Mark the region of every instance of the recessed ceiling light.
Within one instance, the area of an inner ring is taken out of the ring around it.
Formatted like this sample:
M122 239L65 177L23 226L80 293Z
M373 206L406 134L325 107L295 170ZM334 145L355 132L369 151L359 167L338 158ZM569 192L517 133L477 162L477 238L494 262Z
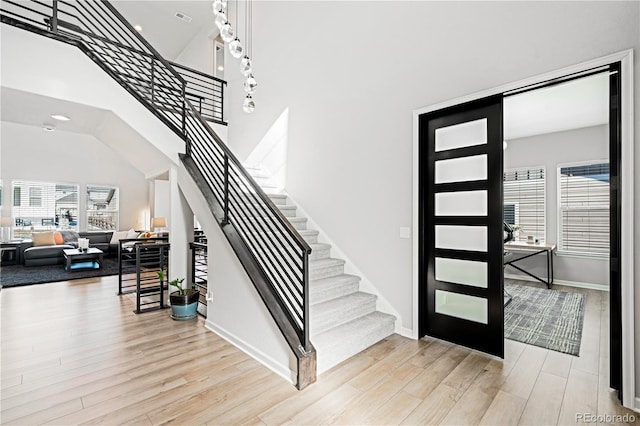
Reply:
M183 13L184 12L177 11L174 15L175 17L189 23L192 21L192 18L189 16Z
M141 25L137 24L135 26L134 24L134 29L139 32L142 32L143 30Z
M219 66L216 68L220 71L223 71L224 69L224 67L223 66Z
M48 132L52 132L56 130L56 127L53 125L48 123L44 123L42 127L43 129L44 130Z
M70 117L60 114L54 114L50 116L55 120L64 121L69 121L71 120Z

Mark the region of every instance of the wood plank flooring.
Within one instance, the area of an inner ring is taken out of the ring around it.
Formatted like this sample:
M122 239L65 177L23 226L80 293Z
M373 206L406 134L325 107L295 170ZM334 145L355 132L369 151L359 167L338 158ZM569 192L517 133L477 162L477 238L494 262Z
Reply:
M2 424L38 425L115 424L145 425L178 424L245 425L318 424L355 425L367 424L522 425L576 424L576 413L607 414L632 414L617 403L614 395L608 388L608 294L590 290L570 289L588 294L581 357L574 357L506 339L504 361L435 339L413 340L394 335L319 376L317 383L300 392L275 374L204 327L202 318L189 322L172 321L167 310L135 315L133 296L116 296L117 276L59 283L2 289L1 294L1 381L0 420Z

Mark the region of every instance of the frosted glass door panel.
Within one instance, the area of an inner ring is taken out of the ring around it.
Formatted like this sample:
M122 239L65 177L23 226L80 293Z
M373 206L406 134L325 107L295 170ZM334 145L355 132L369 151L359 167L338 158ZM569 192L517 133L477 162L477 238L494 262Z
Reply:
M435 247L442 249L477 251L487 252L487 241L488 231L486 226L473 226L451 225L435 225Z
M477 191L463 191L435 193L435 216L487 216L488 212L487 201L487 190L479 190Z
M487 144L487 120L484 118L479 120L467 122L451 126L439 128L435 130L435 152L478 145Z
M487 300L483 298L440 290L435 290L435 312L437 313L485 324L488 322L488 307Z
M436 161L435 164L435 184L444 183L487 180L487 154L482 155L472 156Z
M476 287L487 288L488 270L486 262L473 261L449 258L443 258L435 257L435 279L441 281L472 286Z

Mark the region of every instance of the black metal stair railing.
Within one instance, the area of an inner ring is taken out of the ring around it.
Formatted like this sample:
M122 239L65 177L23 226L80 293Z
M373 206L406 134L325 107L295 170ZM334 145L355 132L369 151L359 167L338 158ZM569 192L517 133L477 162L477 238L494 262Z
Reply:
M220 208L211 208L223 229L233 227L233 235L238 235L254 264L245 266L246 271L260 271L260 276L267 278L271 298L277 302L297 336L297 348L284 330L287 340L298 357L315 351L309 340L309 262L310 247L248 173L203 117L207 110L222 114L222 88L220 92L220 103L200 104L197 90L189 90L188 82L193 76L184 77L168 62L159 55L107 0L74 2L59 0L38 1L22 1L0 0L0 13L3 22L77 46L176 133L186 141L186 156L197 168Z

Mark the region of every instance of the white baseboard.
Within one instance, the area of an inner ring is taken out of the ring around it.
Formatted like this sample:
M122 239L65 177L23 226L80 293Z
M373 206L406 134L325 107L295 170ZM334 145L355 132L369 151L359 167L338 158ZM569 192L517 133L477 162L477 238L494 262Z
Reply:
M418 339L417 334L418 333L414 333L414 329L412 328L403 327L399 327L399 331L397 331L397 333L404 337L416 340Z
M277 362L264 353L236 336L206 319L205 324L205 328L215 333L236 347L280 376L287 381L294 385L295 385L297 380L296 373L292 371L287 367Z
M553 284L554 284L572 287L589 289L602 291L609 292L609 286L607 285L580 282L554 279ZM533 282L539 283L540 282L526 275L508 274L504 273L504 278L508 279L512 279Z

